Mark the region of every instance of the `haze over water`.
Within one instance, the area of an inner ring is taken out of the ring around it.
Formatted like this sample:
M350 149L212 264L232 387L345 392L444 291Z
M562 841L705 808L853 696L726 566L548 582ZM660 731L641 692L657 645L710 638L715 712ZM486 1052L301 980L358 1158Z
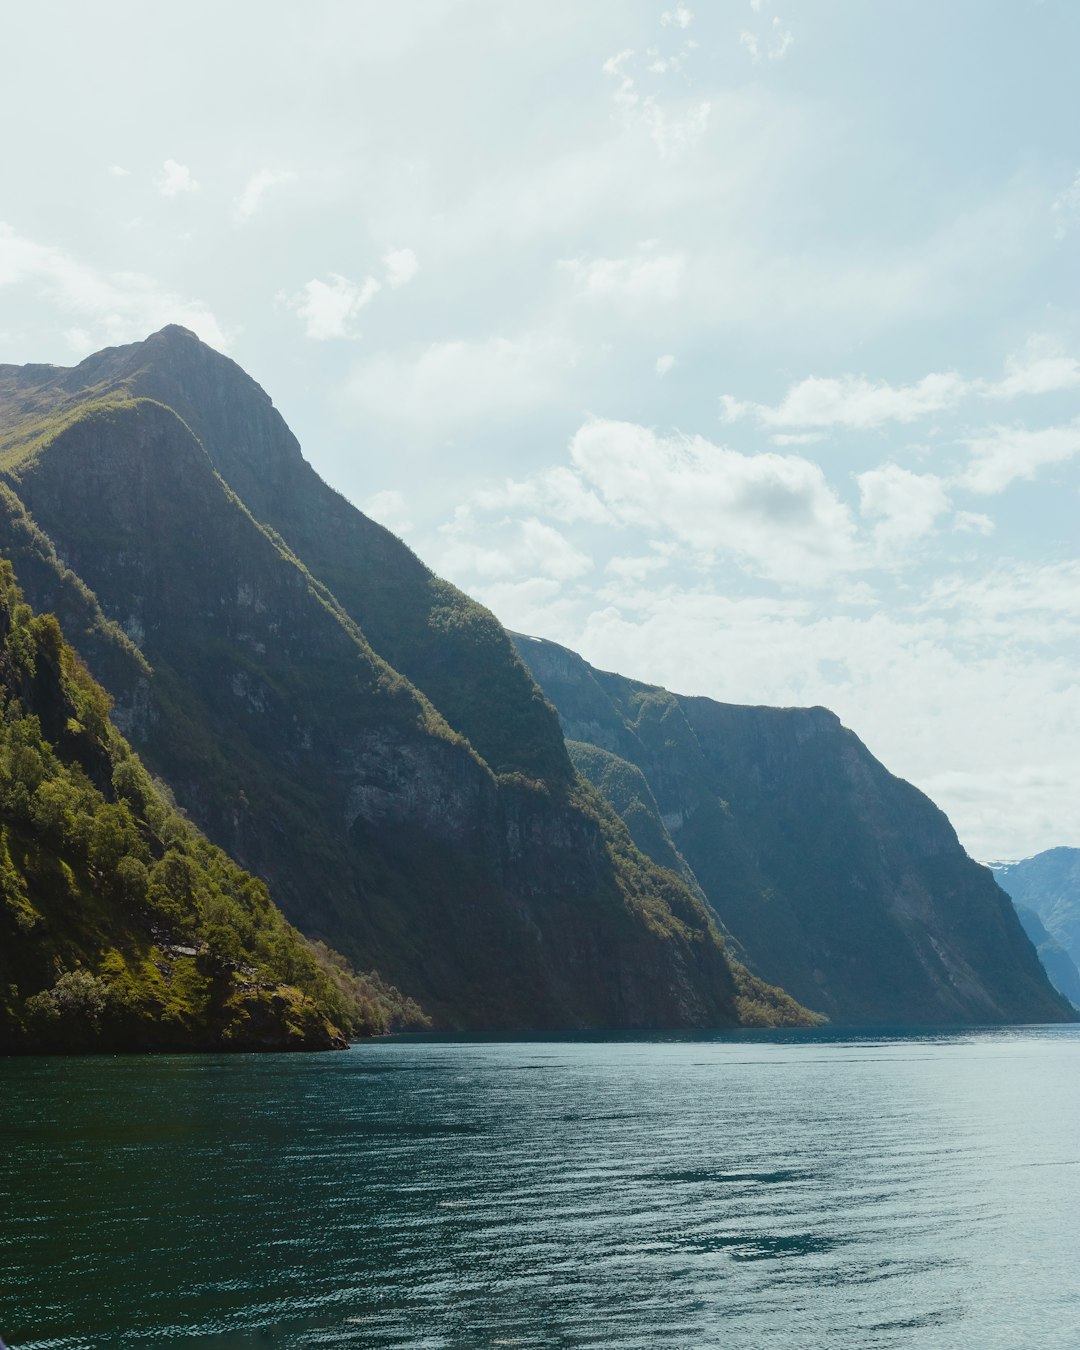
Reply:
M833 1032L598 1040L388 1040L325 1056L0 1060L0 1206L0 1332L13 1350L88 1350L111 1346L417 1347L458 1350L500 1345L692 1350L702 1347L1061 1347L1080 1346L1080 1130L1080 1028L1060 1027L892 1036Z

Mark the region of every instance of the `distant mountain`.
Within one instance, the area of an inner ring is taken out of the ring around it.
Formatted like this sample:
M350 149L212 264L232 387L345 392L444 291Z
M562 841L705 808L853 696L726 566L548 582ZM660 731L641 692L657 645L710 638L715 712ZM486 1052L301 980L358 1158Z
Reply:
M669 1027L808 1020L805 1011L731 962L713 915L683 880L644 857L611 807L573 768L556 718L494 616L430 572L406 547L319 480L264 391L237 366L181 328L169 327L146 341L97 353L71 370L48 366L0 367L0 543L35 606L55 611L92 670L116 699L115 717L153 770L212 839L267 882L292 922L413 995L442 1027Z
M1080 1010L1080 971L1065 949L1048 931L1035 911L1018 902L1015 907L1025 932L1037 950L1041 962L1051 982L1076 1008Z
M65 642L55 616L35 616L14 585L11 564L0 561L0 1050L223 1049L320 1049L344 1043L338 1027L355 1029L354 1014L304 943L274 908L263 884L245 873L194 829L165 798L109 720L109 700Z
M989 863L999 883L1018 905L1025 905L1038 915L1048 932L1065 950L1076 965L1080 966L1080 848L1056 847L1018 862Z
M625 818L640 847L667 866L688 866L712 909L757 972L844 1024L995 1022L1071 1019L1073 1013L1051 986L1012 908L987 871L966 856L944 814L912 786L888 773L833 714L822 708L790 709L734 706L680 695L591 667L579 655L550 642L518 635L518 649L556 709L575 761ZM578 748L581 743L598 748L592 757Z

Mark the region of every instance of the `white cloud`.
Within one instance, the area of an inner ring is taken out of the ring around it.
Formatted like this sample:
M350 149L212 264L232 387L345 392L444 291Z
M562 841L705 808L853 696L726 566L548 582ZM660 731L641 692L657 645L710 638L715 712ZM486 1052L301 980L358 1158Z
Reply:
M954 479L957 484L978 493L988 495L1000 492L1017 480L1030 479L1045 465L1063 462L1080 453L1080 417L1068 425L1051 427L1033 431L1021 426L1011 427L997 426L982 435L964 440L970 455L968 467Z
M990 571L975 577L955 575L940 578L933 585L923 605L923 611L942 611L958 617L966 626L965 635L999 640L1005 630L1012 638L1041 645L1080 633L1080 560L1068 560L1060 563L1043 564L1012 561L996 564ZM1002 623L1006 619L1009 625L1003 630Z
M639 581L651 574L669 567L671 562L670 558L653 553L647 555L625 556L613 556L607 561L605 571L624 580Z
M239 223L247 222L261 207L267 193L274 188L295 181L297 176L293 171L262 169L252 175L233 203L233 218Z
M684 5L679 4L673 10L665 11L661 16L661 23L665 26L675 26L684 30L688 28L694 19L693 11Z
M183 194L195 193L201 190L200 185L194 178L189 167L171 159L166 159L156 180L157 189L161 196L168 198Z
M550 400L579 358L578 346L559 332L539 330L475 340L458 339L432 343L417 351L383 352L357 366L344 389L345 400L367 415L420 432L442 433L457 424L517 414Z
M414 279L419 270L418 260L413 250L408 248L387 251L382 260L386 275L386 283L393 289L399 288Z
M402 535L412 530L413 525L404 496L400 491L391 489L381 491L369 497L361 503L361 510L367 515L397 534Z
M628 47L611 57L602 65L603 73L616 82L612 94L612 99L624 124L630 128L644 128L663 160L675 159L702 139L707 129L712 106L710 100L681 100L662 103L653 95L642 97L629 67L637 53ZM682 61L680 57L677 64L681 69Z
M844 427L860 430L874 429L890 422L908 423L955 407L964 399L973 396L999 400L1061 392L1080 385L1080 361L1062 352L1045 337L1030 338L1023 353L1007 356L1004 375L999 380L967 379L954 371L930 373L910 385L896 385L849 374L827 378L811 376L792 385L777 406L739 400L729 394L721 395L722 416L727 423L751 417L764 427Z
M992 518L985 514L964 510L956 512L953 518L953 527L957 532L988 536L995 530L995 524Z
M669 303L677 298L681 289L686 259L680 254L645 255L625 258L563 259L558 262L558 268L571 278L579 295L593 299L613 300L635 305L654 303Z
M1068 390L1080 385L1080 361L1064 353L1045 337L1030 338L1023 355L1012 354L1006 360L1004 377L998 381L984 386L987 397L1005 399L1026 395L1041 395Z
M455 577L476 577L491 579L519 577L530 578L540 577L556 582L564 582L581 577L594 567L591 558L575 546L557 529L533 517L510 523L502 530L483 528L483 542L479 543L471 536L476 529L470 511L466 508L457 513L455 520L442 531L449 541L440 556L440 566Z
M701 141L707 132L713 103L708 100L689 100L664 106L651 96L642 105L641 120L662 158L667 159L675 158Z
M874 539L879 548L886 549L907 544L931 531L938 518L948 510L949 502L942 481L934 475L913 473L894 464L885 465L857 475L862 515L874 521Z
M774 16L763 32L754 32L748 29L741 30L739 36L740 43L755 64L764 59L771 61L783 60L794 43L794 32L784 26L779 16ZM761 5L751 5L756 11L760 11Z
M567 525L582 522L594 524L614 524L613 515L578 474L566 466L555 466L524 480L507 479L501 488L479 488L470 499L471 504L484 512L517 511L541 512Z
M314 279L307 282L300 293L290 303L305 325L306 335L314 340L348 339L357 336L353 326L353 320L381 289L380 283L370 275L361 283L355 283L342 275L331 273L328 281Z
M706 561L732 553L751 571L780 580L818 582L850 564L853 554L853 526L848 511L828 486L820 467L802 458L769 453L747 456L696 437L664 436L632 423L593 419L584 424L571 440L571 461L618 521L667 531Z
M94 339L84 328L73 327L65 330L63 334L64 340L75 355L80 359L93 352L95 347Z
M669 353L659 356L655 363L655 370L657 375L661 378L665 377L674 368L677 363L675 356Z
M69 344L87 351L106 345L139 340L168 323L177 323L191 329L212 346L224 350L229 346L228 338L212 311L200 301L183 298L141 273L100 271L84 264L62 250L24 238L0 222L0 286L26 286L39 304L51 305L65 318L77 318L80 322L66 331Z
M114 164L109 167L108 172L111 176L118 177L126 177L131 176L131 171L117 164Z
M1060 240L1065 238L1070 229L1080 218L1080 171L1078 171L1069 187L1065 189L1053 203L1051 207L1055 225L1055 239Z
M748 402L740 402L729 395L721 395L724 421L732 422L751 415L766 427L810 427L843 426L855 429L870 429L889 421L909 422L952 405L968 387L968 383L955 373L929 374L913 385L897 386L848 375L837 378L810 377L791 387L780 404L775 407Z
M609 58L603 63L602 70L604 74L617 81L612 97L616 105L625 112L629 112L636 107L640 100L636 90L635 81L625 68L635 55L634 49L627 47Z

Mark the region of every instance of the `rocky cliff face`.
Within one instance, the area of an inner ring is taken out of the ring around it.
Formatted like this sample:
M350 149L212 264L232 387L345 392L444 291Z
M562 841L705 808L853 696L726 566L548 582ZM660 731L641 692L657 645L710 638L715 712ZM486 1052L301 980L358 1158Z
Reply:
M1080 965L1080 848L1056 847L1019 862L991 864L999 884L1017 903L1025 905L1036 913L1053 939L1060 943L1075 964Z
M557 709L568 740L591 743L637 767L648 784L670 843L691 869L714 911L758 972L841 1023L931 1023L1060 1020L1072 1014L1051 987L1014 913L987 871L966 857L945 815L911 785L890 775L828 710L743 707L684 697L598 670L558 645L518 636L519 651Z
M1080 971L1063 946L1051 935L1036 912L1022 904L1015 904L1016 911L1025 932L1035 947L1041 962L1052 984L1076 1009L1080 1010Z
M55 608L116 700L116 715L151 767L210 836L267 881L290 918L364 967L375 966L445 1026L722 1026L777 999L730 965L712 915L681 881L639 854L615 813L573 772L556 719L494 617L434 576L394 537L361 515L317 478L265 394L234 365L180 329L169 329L142 344L102 352L71 371L47 367L0 368L0 454L7 484L0 496L0 541L35 602Z

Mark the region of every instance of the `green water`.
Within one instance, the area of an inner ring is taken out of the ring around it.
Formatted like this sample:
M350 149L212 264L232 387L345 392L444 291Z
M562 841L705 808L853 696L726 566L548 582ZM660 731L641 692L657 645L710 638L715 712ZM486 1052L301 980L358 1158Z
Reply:
M958 1034L858 1037L829 1033L633 1040L386 1041L327 1056L0 1060L0 1332L12 1350L139 1346L430 1347L746 1348L933 1347L1080 1348L1080 1029L1031 1028Z

